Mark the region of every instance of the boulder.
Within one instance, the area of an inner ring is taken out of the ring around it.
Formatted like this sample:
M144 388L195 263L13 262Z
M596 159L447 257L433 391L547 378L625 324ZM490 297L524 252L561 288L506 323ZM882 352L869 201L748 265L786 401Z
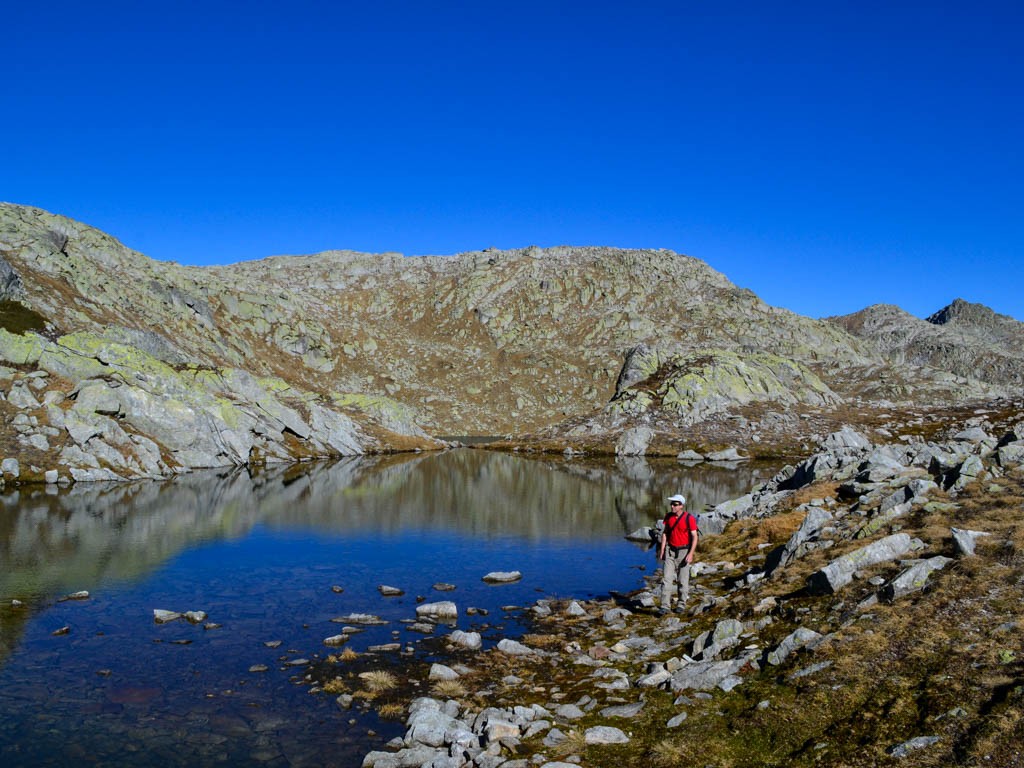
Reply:
M417 617L421 617L439 621L451 621L458 618L458 610L456 604L451 601L441 601L430 603L424 603L416 607L416 611Z
M620 437L616 444L615 450L617 456L640 456L645 455L649 444L654 435L653 431L650 427L640 426L625 431Z
M924 560L907 569L882 589L880 597L889 602L924 588L930 575L937 570L941 570L953 560L943 556L936 556Z
M799 627L789 635L773 650L767 654L767 662L775 666L782 664L793 652L821 640L823 636L819 633L804 627Z
M630 739L621 729L608 726L594 726L586 730L584 734L584 740L586 744L591 745L618 744L628 743Z
M862 435L849 426L844 426L841 430L829 434L822 442L822 447L827 450L832 451L861 451L870 448L871 443Z
M951 528L955 544L959 553L964 556L971 556L975 554L976 543L979 538L991 535L985 532L972 530L955 528Z
M912 538L906 533L898 533L886 537L834 560L827 566L809 577L807 585L809 592L818 594L838 591L852 581L854 572L866 567L898 558L910 551L912 544Z

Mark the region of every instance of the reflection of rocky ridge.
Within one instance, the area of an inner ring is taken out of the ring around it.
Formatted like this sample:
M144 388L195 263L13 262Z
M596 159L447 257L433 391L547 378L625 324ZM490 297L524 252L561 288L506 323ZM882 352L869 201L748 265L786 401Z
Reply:
M141 579L196 543L245 536L256 524L330 532L340 535L399 535L427 529L486 537L519 537L537 540L616 537L653 522L664 510L664 497L683 490L695 511L747 492L760 481L756 469L684 468L674 462L649 463L642 458L621 459L618 463L528 459L486 451L460 450L437 453L347 458L331 464L274 465L251 476L243 471L194 473L166 482L76 484L69 489L36 488L0 495L0 664L16 644L24 623L36 609L67 593L83 589L94 591L112 582ZM11 607L11 598L25 600L23 607Z
M675 463L638 475L635 464L624 470L616 465L530 460L490 452L464 450L441 453L387 457L354 457L334 463L269 468L252 478L244 472L196 473L166 483L100 484L78 485L62 492L16 492L0 497L0 597L54 596L112 581L138 579L196 542L242 536L258 523L283 527L307 527L343 533L393 533L417 529L450 530L485 536L517 536L540 539L621 535L637 525L650 523L663 509L663 497L682 489L696 508L748 491L757 477L749 470L685 470Z

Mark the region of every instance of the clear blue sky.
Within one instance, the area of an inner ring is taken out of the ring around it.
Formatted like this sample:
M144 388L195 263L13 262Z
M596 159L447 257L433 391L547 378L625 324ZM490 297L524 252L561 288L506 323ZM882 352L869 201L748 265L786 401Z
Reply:
M6 3L2 14L4 85L0 92L0 199L37 206L86 221L156 259L204 265L334 248L443 255L487 247L567 244L667 248L698 257L773 304L812 316L845 313L885 301L924 317L958 296L1024 320L1024 3L1016 2L488 2L84 2Z

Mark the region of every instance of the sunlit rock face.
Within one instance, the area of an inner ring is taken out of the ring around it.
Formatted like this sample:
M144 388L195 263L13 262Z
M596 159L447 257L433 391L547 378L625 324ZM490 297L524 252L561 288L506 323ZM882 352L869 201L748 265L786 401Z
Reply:
M309 457L439 447L430 435L540 435L613 453L624 432L642 425L652 431L645 452L672 452L692 429L711 424L702 442L736 424L732 442L792 433L802 418L849 420L857 408L958 403L1020 391L1021 324L972 305L955 304L929 321L880 322L874 307L866 319L813 320L770 306L697 259L667 251L584 247L532 248L419 257L334 251L307 256L279 256L227 266L202 268L152 261L92 227L36 209L0 203L0 354L7 363L0 377L9 432L4 455L25 458L23 481L57 470L59 479L107 479L164 475L191 468L298 460Z

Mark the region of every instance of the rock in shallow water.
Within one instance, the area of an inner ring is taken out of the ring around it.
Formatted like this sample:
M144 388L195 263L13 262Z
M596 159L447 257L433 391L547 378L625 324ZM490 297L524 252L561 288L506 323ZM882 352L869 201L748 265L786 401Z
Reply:
M522 573L518 571L501 572L495 571L496 572L491 572L482 577L482 580L488 583L508 583L517 581L522 578Z

